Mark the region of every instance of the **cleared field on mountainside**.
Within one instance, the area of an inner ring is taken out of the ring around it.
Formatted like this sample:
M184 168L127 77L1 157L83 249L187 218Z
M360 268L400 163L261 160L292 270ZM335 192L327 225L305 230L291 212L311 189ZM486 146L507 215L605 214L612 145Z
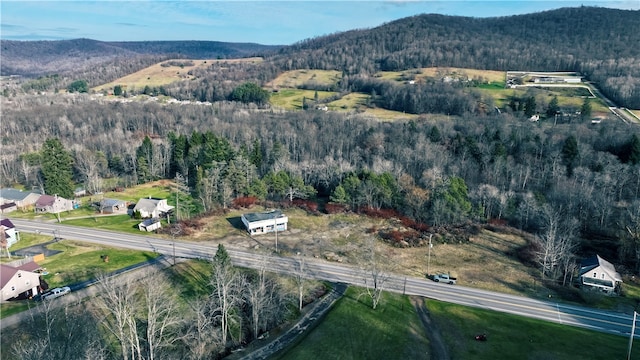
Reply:
M231 59L220 60L216 59L199 60L179 59L169 60L158 63L134 73L118 79L112 82L91 89L98 92L106 91L112 94L113 88L117 85L122 86L123 90L133 91L134 90L142 90L145 86L156 87L183 80L189 80L195 77L188 72L198 68L206 67L216 62L222 63L245 62L261 62L262 58L255 57L253 58Z

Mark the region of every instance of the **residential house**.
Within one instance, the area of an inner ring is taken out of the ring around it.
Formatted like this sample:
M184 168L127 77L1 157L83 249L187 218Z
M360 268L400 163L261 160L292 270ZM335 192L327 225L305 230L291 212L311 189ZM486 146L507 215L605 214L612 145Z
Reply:
M72 201L56 195L41 195L39 199L35 202L35 209L36 213L51 213L56 214L65 211L74 210L74 202Z
M133 210L133 214L139 212L142 218L157 218L162 217L171 212L175 208L167 204L167 200L165 199L145 198L141 198L136 204Z
M16 207L20 209L28 207L34 205L42 194L31 191L25 191L19 190L12 188L4 188L0 190L0 203L3 204L11 203L15 203Z
M7 242L6 247L8 249L19 240L19 232L15 228L14 224L8 219L2 219L0 222L0 232L4 233L4 238Z
M14 267L9 265L0 264L0 300L4 302L10 299L22 297L28 298L39 293L41 288L40 283L40 274L35 272L40 266L32 262L18 267Z
M17 210L17 206L15 202L10 202L8 203L7 203L0 205L0 213L4 214L12 212Z
M161 228L161 222L159 218L149 218L151 219L146 219L137 225L140 231L145 231L150 232L155 230Z
M99 205L100 213L114 214L121 213L127 213L127 209L128 205L126 201L115 199L102 199Z
M622 282L622 278L613 265L598 255L582 260L579 277L582 287L586 289L598 290L609 294L618 293Z
M251 235L254 235L279 231L283 231L287 230L288 221L288 217L279 210L274 210L268 212L252 213L242 214L241 219L247 230Z

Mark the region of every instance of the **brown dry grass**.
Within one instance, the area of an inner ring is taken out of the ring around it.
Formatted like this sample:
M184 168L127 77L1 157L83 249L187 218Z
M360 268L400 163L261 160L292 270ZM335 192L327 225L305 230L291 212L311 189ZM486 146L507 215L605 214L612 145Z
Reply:
M222 63L247 62L261 62L263 58L253 57L255 58L232 59L216 60L218 59L194 60L181 59L164 61L153 65L134 73L118 79L112 82L95 87L92 90L99 92L104 90L111 93L116 85L121 85L123 90L142 89L146 86L156 87L183 80L190 80L195 77L188 74L191 70L202 67L206 67L215 62ZM192 62L193 66L163 66L161 65L170 61L183 62Z
M466 242L453 244L435 243L431 250L430 265L427 247L407 248L395 248L381 241L371 230L399 228L397 221L370 218L355 214L311 215L300 209L287 209L283 211L289 216L289 230L278 233L278 247L281 254L285 255L304 254L308 256L329 261L337 261L357 266L365 256L364 252L369 241L375 238L377 251L386 258L391 270L411 276L422 277L426 275L428 266L431 273L440 272L448 272L459 278L459 284L507 293L528 295L536 297L545 297L554 291L545 288L538 279L537 271L524 265L511 255L527 243L521 236L484 230ZM192 236L193 241L223 243L228 247L246 250L264 249L271 250L275 249L275 234L258 235L251 239L241 226L239 218L243 213L263 211L262 207L232 211L223 216L213 216L202 220L207 224L201 232Z
M265 85L265 88L271 88L275 89L284 88L296 88L301 85L308 82L315 82L329 87L338 82L341 75L340 71L330 70L291 70L293 71L288 71L281 74L275 79Z

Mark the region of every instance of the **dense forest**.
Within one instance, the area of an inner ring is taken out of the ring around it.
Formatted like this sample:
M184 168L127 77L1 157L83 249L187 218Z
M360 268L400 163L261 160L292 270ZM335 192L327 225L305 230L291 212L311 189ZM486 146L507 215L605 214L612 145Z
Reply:
M191 216L229 206L235 199L248 198L275 200L318 199L356 211L363 209L391 209L425 227L499 220L537 235L537 247L564 245L563 261L581 254L597 253L626 265L631 272L640 270L640 144L638 127L613 120L595 126L586 119L571 123L526 122L522 112L479 111L478 104L488 101L456 84L426 83L410 92L371 77L375 71L433 65L552 70L582 70L587 65L611 87L607 93L625 92L624 101L634 101L638 49L626 45L637 42L638 32L626 31L637 25L637 12L591 8L575 8L504 18L478 19L425 15L399 20L374 29L353 31L308 40L284 49L260 63L213 64L195 72L196 80L174 83L153 91L180 99L208 101L214 103L166 104L151 102L109 102L92 98L89 94L34 94L33 81L58 81L54 74L24 83L20 91L3 96L1 178L3 186L15 184L52 191L46 168L52 160L45 150L52 145L69 154L70 178L62 183L82 183L91 191L102 191L108 179L115 179L121 187L167 177L183 181L191 201L186 213ZM285 70L297 68L339 69L344 75L334 91L358 91L372 94L372 100L382 107L420 114L414 121L385 122L355 113L305 111L287 112L270 107L259 87ZM132 62L110 63L59 82L56 86L69 86L68 79L85 87L145 63L136 57ZM551 277L561 276L559 258L542 270ZM550 109L528 105L532 97L519 100L525 113ZM139 51L137 44L122 51ZM160 49L172 48L170 43L162 43ZM446 119L432 114L447 114Z

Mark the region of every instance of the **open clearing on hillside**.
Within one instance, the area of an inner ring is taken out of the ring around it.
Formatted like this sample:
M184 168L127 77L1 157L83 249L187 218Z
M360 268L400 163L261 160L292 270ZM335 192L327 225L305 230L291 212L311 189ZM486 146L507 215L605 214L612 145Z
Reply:
M338 82L341 76L341 72L333 70L291 70L283 73L269 83L265 84L265 88L275 89L288 88L297 88L305 84L312 84L320 86L326 86L327 90Z
M253 58L231 59L217 59L197 60L179 59L169 60L158 63L134 73L118 79L112 82L94 88L92 89L98 92L106 91L112 94L113 88L117 85L121 85L124 90L131 91L144 88L145 86L156 87L183 80L190 80L194 78L189 71L199 68L206 67L213 63L223 63L246 62L256 63L262 61L262 58L255 57Z

